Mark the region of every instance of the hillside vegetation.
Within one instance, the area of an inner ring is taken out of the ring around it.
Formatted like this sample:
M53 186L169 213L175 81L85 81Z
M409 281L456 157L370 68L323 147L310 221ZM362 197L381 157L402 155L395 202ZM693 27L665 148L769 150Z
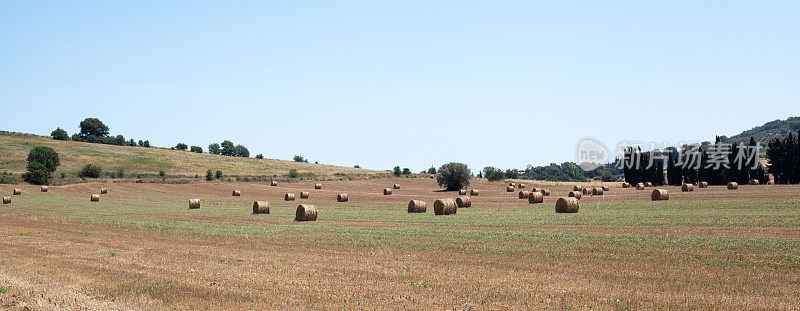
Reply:
M747 144L749 141L750 137L752 137L763 146L766 146L768 142L774 138L780 137L782 138L787 136L790 131L796 133L800 128L800 117L791 117L785 120L777 120L765 123L764 125L758 126L731 137L721 137L722 142L734 143L739 143L741 142Z
M108 172L123 168L126 175L158 175L161 170L172 176L203 176L208 169L223 171L226 176L247 176L258 177L288 174L291 169L295 169L300 176L313 177L324 177L344 174L348 176L363 176L387 174L386 172L346 167L268 159L260 159L236 157L167 149L124 146L58 140L36 135L0 131L0 170L18 175L26 171L28 151L36 146L47 146L53 148L59 155L61 164L55 174L75 175L80 168L87 164L99 165Z

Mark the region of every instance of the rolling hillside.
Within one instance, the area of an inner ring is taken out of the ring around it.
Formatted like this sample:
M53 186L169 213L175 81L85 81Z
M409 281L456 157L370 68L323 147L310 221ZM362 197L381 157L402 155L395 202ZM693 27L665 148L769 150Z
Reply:
M0 131L0 172L20 174L25 172L29 150L36 146L49 146L59 153L61 164L56 172L59 176L62 172L69 176L74 176L81 167L89 163L101 166L104 171L113 171L122 167L127 175L139 174L149 176L156 176L162 169L168 176L203 176L208 169L224 171L225 176L263 177L276 175L280 176L288 173L290 169L295 169L304 177L330 177L335 175L357 177L386 174L386 172L346 167L268 159L261 159L234 157L168 149L121 146L56 140L42 136Z
M759 142L764 146L766 146L768 142L774 138L787 136L789 132L797 133L798 129L800 129L800 117L791 117L785 120L775 120L742 132L742 133L729 137L722 137L723 142L736 143L742 142L744 143L748 143L751 136L758 142Z

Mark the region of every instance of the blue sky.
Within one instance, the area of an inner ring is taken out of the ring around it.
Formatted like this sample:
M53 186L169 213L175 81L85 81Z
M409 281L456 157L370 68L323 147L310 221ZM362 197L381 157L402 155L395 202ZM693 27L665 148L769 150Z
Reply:
M288 1L284 2L116 1L3 1L0 5L0 129L46 135L57 126L73 134L84 117L98 117L111 127L112 133L150 141L157 146L173 146L179 142L203 146L226 139L248 146L252 154L262 153L269 158L290 159L295 153L322 163L387 170L397 164L417 171L452 161L466 162L475 171L487 165L508 168L575 160L575 148L581 137L594 137L611 147L623 140L680 142L735 134L765 122L800 115L800 1L615 1L611 2L533 1L420 1L380 2Z

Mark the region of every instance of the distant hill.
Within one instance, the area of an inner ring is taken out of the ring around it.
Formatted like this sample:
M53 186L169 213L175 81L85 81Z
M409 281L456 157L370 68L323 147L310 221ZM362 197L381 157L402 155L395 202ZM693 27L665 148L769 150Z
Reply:
M104 172L115 172L118 168L123 168L126 176L133 175L156 176L163 170L169 176L184 176L193 178L196 174L202 178L207 170L220 170L227 176L253 177L284 176L293 168L304 178L350 177L354 178L385 174L387 172L347 167L269 159L244 158L151 147L152 148L110 145L70 141L61 141L37 135L0 131L0 172L19 174L26 172L28 150L36 146L47 146L53 148L59 155L61 164L54 175L60 176L62 172L69 176L75 176L79 169L89 163L101 166Z
M766 146L768 142L774 138L787 136L789 132L797 133L798 129L800 129L800 117L791 117L785 120L777 120L766 123L763 125L752 128L734 136L728 137L722 136L721 139L723 142L734 143L740 143L738 142L748 143L751 137L764 146Z

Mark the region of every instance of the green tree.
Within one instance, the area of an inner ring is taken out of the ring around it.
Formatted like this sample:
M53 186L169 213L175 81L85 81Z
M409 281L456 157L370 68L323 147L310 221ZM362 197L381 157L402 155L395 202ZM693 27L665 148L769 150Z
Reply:
M103 122L96 118L87 118L80 122L80 136L85 139L89 137L106 137L109 133L109 128Z
M294 155L293 157L293 161L296 162L301 162L308 163L308 160L303 157L304 156L298 155Z
M250 154L248 149L244 146L240 144L235 146L235 156L239 157L243 157L248 158Z
M49 174L45 165L39 162L28 162L27 167L27 172L22 176L24 180L32 184L39 185L44 185L48 184L49 180Z
M442 165L439 169L436 177L438 185L446 187L446 190L451 191L457 190L465 188L470 184L471 172L466 164L460 163L453 162Z
M175 149L180 150L186 150L188 149L188 145L184 143L178 143L175 147Z
M208 146L208 153L213 154L221 154L221 148L219 144L217 143L213 143Z
M210 169L208 169L205 175L205 179L208 181L210 181L212 180L214 176L212 170Z
M51 132L50 136L54 139L57 140L69 140L69 136L67 132L59 127Z
M403 168L402 174L404 175L408 175L412 173L411 172L409 168Z
M221 170L217 170L215 173L215 179L221 179L223 176L223 172Z
M231 156L235 156L236 154L236 148L232 141L226 140L221 143L221 153L222 155Z
M399 166L395 166L393 169L393 174L396 176L400 176L402 173L401 168Z
M430 167L427 171L428 174L436 174L437 172L435 167Z
M42 146L38 146L31 149L27 158L28 163L35 162L42 163L45 167L48 175L54 172L60 164L59 156L57 152L50 147Z
M198 153L203 153L203 151L202 147L198 146L191 146L190 149L191 152Z
M98 178L101 176L102 172L102 168L93 164L87 164L79 171L78 176L84 178Z
M264 158L263 154L259 154L254 157L257 159L264 159Z

